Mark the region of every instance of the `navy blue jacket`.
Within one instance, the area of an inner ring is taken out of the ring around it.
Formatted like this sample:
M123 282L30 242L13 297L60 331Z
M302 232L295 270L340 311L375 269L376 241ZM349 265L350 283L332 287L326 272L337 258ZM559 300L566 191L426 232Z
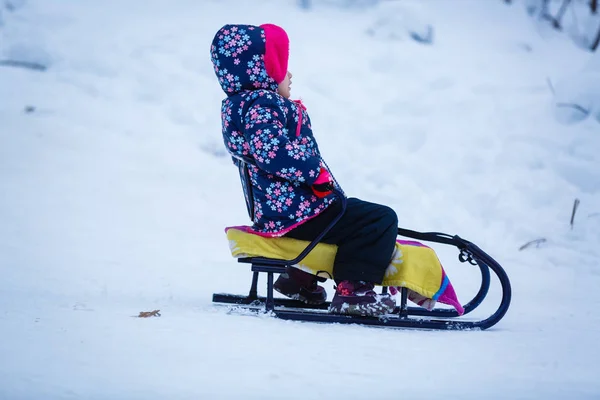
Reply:
M277 93L277 82L268 75L264 62L265 46L265 36L262 27L248 25L226 25L216 34L211 47L211 58L217 78L227 96L222 103L222 131L224 143L236 164L241 160L247 161L242 166L242 177L246 172L250 182L245 189L245 194L252 210L253 230L269 236L280 236L323 211L334 199L333 194L322 198L315 196L310 186L314 183L321 169L327 167L322 161L316 140L313 136L309 117L302 103L288 100Z

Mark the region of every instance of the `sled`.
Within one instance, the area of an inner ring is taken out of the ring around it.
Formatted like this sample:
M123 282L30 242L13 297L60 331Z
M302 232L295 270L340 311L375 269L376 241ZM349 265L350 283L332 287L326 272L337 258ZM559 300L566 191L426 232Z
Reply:
M336 195L342 203L342 211L317 238L307 244L295 259L284 259L255 256L238 258L239 263L251 264L252 279L248 295L239 295L223 293L214 293L212 299L214 303L228 305L257 312L269 313L278 319L322 323L354 324L395 328L410 328L440 330L485 330L497 324L507 312L511 301L511 288L509 279L503 268L490 256L473 243L456 235L452 236L443 233L431 232L424 233L398 228L398 235L417 240L454 246L459 250L458 258L460 262L480 267L481 283L479 290L471 300L463 305L457 305L456 309L434 308L430 310L420 307L408 306L409 287L399 287L400 303L391 314L378 317L368 317L327 313L330 302L318 305L309 305L293 299L274 297L274 274L284 273L287 266L297 267L311 254L324 236L342 216L346 206L346 198L342 193L335 191ZM484 301L488 293L491 281L490 270L497 276L502 292L501 302L495 312L487 318L480 320L464 320L457 317L471 313ZM258 290L259 273L266 273L266 296L259 296ZM387 294L388 288L382 285L381 292ZM261 239L268 241L277 239Z

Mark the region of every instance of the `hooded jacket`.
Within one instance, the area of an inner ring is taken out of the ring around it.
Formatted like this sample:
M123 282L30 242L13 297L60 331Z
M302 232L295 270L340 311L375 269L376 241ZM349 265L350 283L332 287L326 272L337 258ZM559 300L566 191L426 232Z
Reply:
M300 224L318 215L336 198L333 194L318 198L311 189L323 167L329 173L321 157L316 140L313 136L310 120L305 108L300 101L290 101L277 93L278 83L283 80L287 71L287 36L282 29L273 25L225 25L216 33L211 46L211 58L217 78L227 97L223 100L221 111L223 141L235 164L239 167L249 212L253 222L253 230L266 236L281 236Z

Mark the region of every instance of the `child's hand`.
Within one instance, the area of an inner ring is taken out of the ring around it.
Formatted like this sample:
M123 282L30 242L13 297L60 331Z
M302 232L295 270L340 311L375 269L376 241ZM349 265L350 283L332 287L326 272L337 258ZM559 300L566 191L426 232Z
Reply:
M321 167L319 175L316 181L311 187L313 192L317 197L322 198L332 193L334 188L333 181L330 174L325 168Z

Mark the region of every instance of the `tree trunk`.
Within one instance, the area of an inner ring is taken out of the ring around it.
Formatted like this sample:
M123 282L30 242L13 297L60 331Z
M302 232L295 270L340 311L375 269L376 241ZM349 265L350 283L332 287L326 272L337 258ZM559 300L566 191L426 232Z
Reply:
M590 0L590 5L591 13L593 14L597 14L598 12L598 0Z
M542 0L541 6L539 10L538 18L543 21L547 20L548 21L552 22L554 20L552 16L550 15L549 10L549 0Z
M596 50L600 44L600 29L599 27L598 32L596 38L594 42L591 47L592 52L593 51L597 51Z
M564 0L555 18L553 18L553 24L555 28L560 30L561 28L561 20L563 16L566 11L568 6L571 2L571 0Z

